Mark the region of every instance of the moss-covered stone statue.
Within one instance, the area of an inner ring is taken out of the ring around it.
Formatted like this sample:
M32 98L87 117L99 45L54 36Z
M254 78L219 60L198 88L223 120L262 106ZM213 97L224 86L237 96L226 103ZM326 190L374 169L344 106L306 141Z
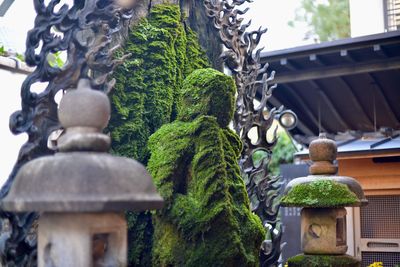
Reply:
M183 81L193 70L209 66L207 59L198 42L196 34L188 26L183 23L184 17L181 13L179 5L165 3L156 5L153 0L148 17L140 20L130 30L123 49L119 54L130 54L123 64L118 67L114 73L116 84L111 94L112 109L111 118L108 129L112 137L112 153L118 155L133 158L146 165L149 157L147 143L149 136L165 123L169 123L176 118L176 97L182 85ZM129 267L150 267L151 263L153 232L152 220L149 212L127 212L128 232L128 252Z
M188 76L184 82L180 101L177 120L162 127L150 137L149 146L151 153L148 168L153 176L159 191L165 200L165 207L153 217L155 225L155 233L153 249L153 266L258 266L258 252L264 236L264 230L258 217L251 213L244 183L241 178L237 161L242 148L240 138L227 127L233 116L235 88L232 78L212 69L199 69Z

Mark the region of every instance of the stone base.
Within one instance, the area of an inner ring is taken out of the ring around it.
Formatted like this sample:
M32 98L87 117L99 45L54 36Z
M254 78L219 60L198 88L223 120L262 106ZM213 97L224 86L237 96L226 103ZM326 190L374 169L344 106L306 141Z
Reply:
M292 257L288 259L288 267L361 267L361 262L357 259L351 256L347 255L311 255L299 254L299 255Z
M112 266L127 266L127 227L124 215L116 213L44 213L39 217L38 240L38 267L45 267L52 266L63 267Z

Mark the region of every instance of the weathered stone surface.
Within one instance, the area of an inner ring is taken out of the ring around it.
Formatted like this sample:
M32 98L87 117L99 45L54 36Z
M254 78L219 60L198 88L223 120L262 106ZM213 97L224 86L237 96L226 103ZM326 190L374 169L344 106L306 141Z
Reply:
M314 162L309 168L309 170L310 174L315 175L329 174L333 174L337 173L338 169L338 167L331 162L329 161L317 161L319 162Z
M318 161L327 161L331 162L335 160L336 158L337 152L337 148L336 143L332 140L328 139L325 135L321 134L319 138L311 142L310 146L309 147L309 151L310 159L315 162Z
M72 129L68 129L66 133L63 134L57 139L55 147L61 152L74 151L94 151L105 152L109 150L111 142L111 138L107 135L93 131L94 132L90 132L91 129L85 129L78 127L78 131L74 132Z
M110 116L110 103L106 94L102 92L90 89L89 80L83 79L79 83L77 90L68 90L67 93L63 96L59 105L58 116L60 122L64 128L85 127L97 129L100 131L104 129L108 123Z
M24 165L18 173L9 194L2 202L2 209L17 211L42 211L65 212L89 212L156 209L162 207L162 199L158 194L150 176L144 167L137 161L122 157L112 156L106 153L78 152L71 152L67 153L58 153L54 156L41 157Z
M336 144L333 140L327 139L324 134L320 134L319 138L311 142L309 148L309 152L310 158L313 162L309 169L310 174L315 175L324 174L331 175L336 174L338 170L337 166L332 163L336 159L337 153L337 148Z
M301 213L301 225L302 247L302 251L307 254L345 254L347 250L347 245L340 245L344 242L337 243L337 218L344 218L346 214L346 210L344 208L336 209L314 209L304 208Z
M52 214L44 213L39 220L38 247L38 267L46 267L53 266L62 267L83 267L92 266L96 267L103 266L126 266L127 243L126 232L127 226L123 215L115 213L94 213L84 214L78 213Z
M81 79L76 90L70 89L63 97L59 105L58 116L61 124L65 130L60 137L56 141L56 145L59 151L97 151L104 152L108 151L111 144L110 137L100 132L107 126L110 116L110 103L106 94L102 92L93 90L90 87L89 79Z

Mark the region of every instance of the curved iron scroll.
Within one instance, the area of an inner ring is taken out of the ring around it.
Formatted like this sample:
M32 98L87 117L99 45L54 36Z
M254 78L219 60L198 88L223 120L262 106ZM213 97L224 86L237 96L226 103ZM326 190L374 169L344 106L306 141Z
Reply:
M57 104L54 98L59 91L75 88L79 79L90 77L93 88L107 92L112 88L114 81L108 81L109 76L120 61L112 60L112 54L118 46L112 47L115 39L127 28L132 12L120 8L111 0L76 0L71 7L65 4L60 4L60 0L50 0L47 5L43 0L34 0L34 7L37 14L35 21L34 28L28 32L26 44L25 60L28 65L36 68L24 81L21 88L21 110L12 114L10 118L10 130L15 134L27 133L28 141L21 147L17 160L9 177L0 192L0 198L5 197L9 191L17 172L24 164L33 159L54 153L47 146L47 141L51 132L60 128L57 116ZM11 227L11 232L3 233L0 239L0 251L1 261L4 266L36 266L36 239L35 222L39 216L35 213L16 214L0 210L0 215L3 221L8 220ZM63 51L67 52L67 60L63 66L56 66L49 62L49 56ZM44 90L38 94L31 91L32 85L36 83L42 83Z
M273 134L273 140L267 140L267 131L271 128L275 114L281 112L283 108L267 110L267 103L276 85L270 85L274 77L274 71L268 73L268 64L261 66L260 61L260 53L263 48L257 48L262 35L266 32L266 29L259 29L255 31L246 31L250 23L242 24L243 20L240 16L245 14L249 8L242 10L237 8L250 0L204 0L204 4L207 10L208 16L213 20L214 28L218 31L220 39L226 49L221 56L226 66L232 73L236 81L237 91L236 109L234 120L234 129L239 134L244 146L239 163L242 171L242 175L246 183L247 191L250 199L252 211L258 215L267 229L269 237L261 246L260 259L261 266L276 266L281 253L280 238L281 240L280 222L278 218L279 204L276 200L281 186L280 177L272 177L268 172L268 164L272 155L271 149L276 144L276 128ZM249 135L251 130L257 132L257 140L252 142ZM257 95L259 103L254 103Z

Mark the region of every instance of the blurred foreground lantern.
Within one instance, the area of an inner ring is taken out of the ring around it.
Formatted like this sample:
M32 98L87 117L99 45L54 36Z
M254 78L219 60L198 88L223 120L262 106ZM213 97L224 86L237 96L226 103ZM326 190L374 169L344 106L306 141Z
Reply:
M126 266L127 250L127 225L122 211L127 210L137 211L162 208L163 201L152 182L152 178L141 164L131 159L113 156L107 153L110 145L110 138L102 133L108 122L110 114L110 106L108 98L103 92L92 90L89 86L89 80L84 79L79 82L78 89L68 91L61 101L58 112L60 122L65 129L65 133L58 139L59 152L52 156L43 157L30 161L21 168L8 195L1 203L3 209L18 212L34 211L42 212L39 221L38 246L38 258L39 266Z
M288 267L311 267L328 266L355 267L360 266L360 261L353 257L344 254L347 250L346 229L346 209L343 207L360 206L368 203L359 183L351 177L337 176L338 167L333 164L336 158L337 150L335 142L326 138L322 133L319 139L314 140L310 145L309 149L310 159L314 162L310 167L310 176L293 179L286 187L282 202L282 206L288 206L303 207L301 214L301 238L303 254L288 259Z

